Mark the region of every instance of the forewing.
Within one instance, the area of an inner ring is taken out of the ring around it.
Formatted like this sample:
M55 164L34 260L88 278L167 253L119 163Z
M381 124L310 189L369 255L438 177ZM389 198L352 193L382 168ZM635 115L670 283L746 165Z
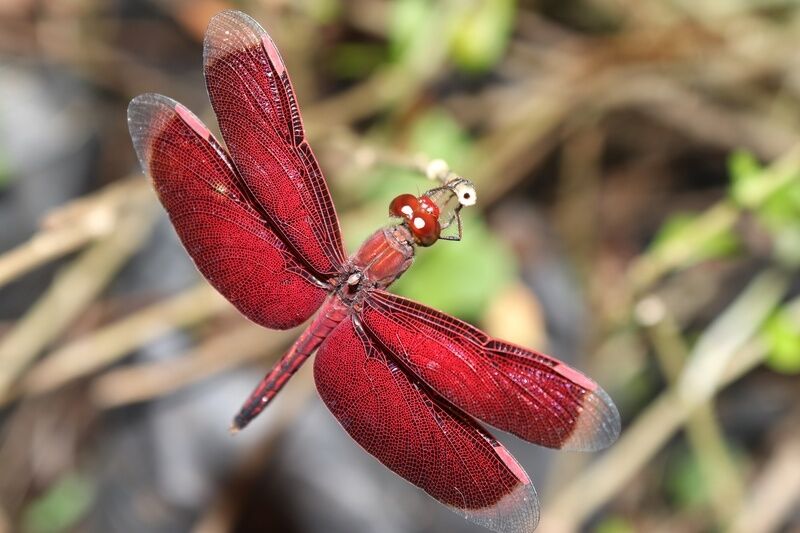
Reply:
M610 397L593 381L567 365L546 355L501 341L460 320L420 304L383 291L375 290L365 300L362 315L363 324L368 333L400 360L405 367L449 401L470 415L531 442L552 448L587 451L603 449L616 440L620 430L619 414Z
M211 284L250 319L266 327L278 329L290 328L303 322L321 305L327 293L311 276L253 207L241 187L241 179L236 173L227 155L200 120L183 106L163 95L145 94L134 99L127 110L130 133L143 169L152 177L154 187L180 238L198 268Z
M324 178L306 139L290 79L276 46L260 25L250 17L238 11L225 11L212 18L205 39L204 56L206 84L227 147L246 185L275 229L321 278L327 278L336 274L345 259L337 216Z
M367 451L392 470L470 520L500 532L532 531L538 521L539 512L537 496L528 476L506 449L475 422L431 394L424 384L414 381L348 317L328 337L317 353L314 368L315 380L320 396L348 433Z

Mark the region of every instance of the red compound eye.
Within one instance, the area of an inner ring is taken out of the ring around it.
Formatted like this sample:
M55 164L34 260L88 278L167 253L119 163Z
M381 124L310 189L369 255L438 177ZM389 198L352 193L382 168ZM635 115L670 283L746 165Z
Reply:
M420 208L420 202L416 197L410 194L403 194L394 198L390 204L389 209L390 215L403 218L410 221L412 217Z
M427 196L422 196L417 200L419 201L420 209L438 219L440 213L438 205L430 198Z
M407 223L418 244L422 246L429 246L433 244L438 240L440 232L440 225L438 221L438 217L421 209L420 208Z

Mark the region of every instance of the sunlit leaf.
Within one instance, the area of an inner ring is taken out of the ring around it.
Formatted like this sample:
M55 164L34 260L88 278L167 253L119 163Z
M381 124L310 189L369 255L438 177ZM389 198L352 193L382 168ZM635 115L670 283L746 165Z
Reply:
M391 56L395 62L404 66L411 71L430 74L432 70L444 56L444 47L441 43L442 25L441 21L444 17L444 6L439 2L428 0L396 0L392 5L392 14L390 18L389 39Z
M800 326L786 310L777 313L765 324L763 332L765 338L769 345L769 353L766 360L767 366L778 372L790 374L800 373Z
M752 153L744 151L737 151L732 154L728 161L728 168L731 179L731 184L730 193L733 199L739 204L745 206L750 206L754 204L757 199L761 198L763 182L760 178L762 174L763 168Z
M483 71L493 66L501 56L507 47L513 25L515 6L515 0L482 0L468 3L450 19L452 31L451 44L451 55L458 66L471 71Z

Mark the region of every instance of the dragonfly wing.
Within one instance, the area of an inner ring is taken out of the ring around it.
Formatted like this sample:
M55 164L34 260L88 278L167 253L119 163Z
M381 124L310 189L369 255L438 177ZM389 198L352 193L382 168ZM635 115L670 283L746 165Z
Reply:
M225 11L212 18L205 37L204 60L207 89L229 152L247 187L275 229L321 279L326 279L338 273L345 258L338 220L324 177L306 139L290 79L276 46L262 27L248 15L237 11Z
M387 467L468 519L499 532L533 531L539 516L538 499L528 476L506 449L474 421L430 392L426 385L410 376L348 316L329 336L318 350L314 367L315 380L320 396L351 437Z
M552 448L587 451L605 448L615 441L620 431L620 418L613 401L596 383L568 365L546 355L493 338L476 328L453 317L415 302L384 291L373 290L365 301L361 317L365 330L400 361L407 369L452 403L470 415L531 442Z
M162 95L144 94L134 99L127 110L130 133L142 166L152 177L154 187L180 238L198 268L211 284L251 320L269 328L286 329L302 323L321 306L327 292L308 272L252 205L228 156L197 117L180 104Z

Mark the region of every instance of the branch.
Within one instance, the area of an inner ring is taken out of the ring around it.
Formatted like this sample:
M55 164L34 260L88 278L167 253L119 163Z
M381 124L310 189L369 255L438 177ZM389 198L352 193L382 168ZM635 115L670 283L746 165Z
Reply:
M74 341L54 351L33 369L20 386L20 392L29 395L41 394L62 386L68 382L87 375L117 361L138 348L174 330L196 324L212 316L231 309L230 305L208 285L204 283L181 294L143 309Z
M139 248L148 235L154 219L153 203L145 188L141 188L129 201L112 232L87 250L60 271L46 292L0 341L0 399L5 398L17 378L46 347L64 333L76 317L102 292L128 260Z

